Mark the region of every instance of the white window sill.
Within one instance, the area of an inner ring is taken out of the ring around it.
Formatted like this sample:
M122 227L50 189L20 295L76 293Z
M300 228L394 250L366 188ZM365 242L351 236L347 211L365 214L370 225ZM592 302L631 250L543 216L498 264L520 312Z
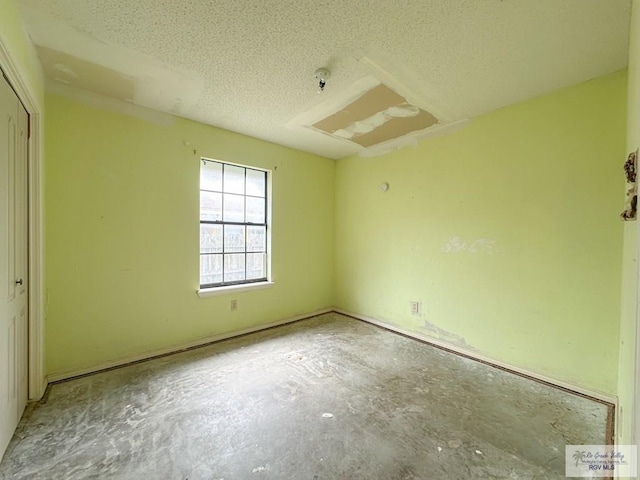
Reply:
M269 281L264 282L260 282L227 286L202 289L198 290L197 293L200 298L204 298L232 293L236 293L253 290L268 288L274 285L276 283Z

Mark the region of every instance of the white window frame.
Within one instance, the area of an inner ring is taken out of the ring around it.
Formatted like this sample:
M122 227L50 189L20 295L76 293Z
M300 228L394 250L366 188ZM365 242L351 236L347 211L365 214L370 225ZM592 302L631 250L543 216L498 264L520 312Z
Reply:
M199 270L199 282L200 287L197 292L200 297L208 297L232 292L236 292L260 289L269 287L273 285L271 278L271 185L271 171L267 169L215 159L202 157L199 171L199 175L202 175L202 166L209 162L217 163L222 165L224 171L225 166L239 167L245 169L245 177L247 170L265 172L265 223L259 223L247 222L245 217L245 222L230 222L222 220L203 220L200 212L199 225L208 224L223 225L242 225L246 228L252 226L264 226L266 230L265 247L265 262L266 278L243 280L228 282L223 282L215 284L201 284L200 269ZM203 256L202 248L199 241L199 257ZM247 195L246 190L243 195L245 199L245 209L246 207L246 198L252 195ZM245 245L245 254L259 252L247 252ZM223 194L224 186L219 193ZM199 192L207 191L200 188ZM247 268L245 259L245 270ZM201 207L198 211L202 212Z

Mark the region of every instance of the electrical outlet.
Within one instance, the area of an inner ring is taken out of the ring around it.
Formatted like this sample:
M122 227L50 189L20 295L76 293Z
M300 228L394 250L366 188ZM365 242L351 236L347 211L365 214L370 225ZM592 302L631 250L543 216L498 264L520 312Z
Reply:
M420 302L416 301L412 301L411 303L410 301L411 314L414 315L420 315L421 311L421 306Z
M237 310L238 305L238 301L234 299L235 300L231 300L230 305L230 310L233 311Z

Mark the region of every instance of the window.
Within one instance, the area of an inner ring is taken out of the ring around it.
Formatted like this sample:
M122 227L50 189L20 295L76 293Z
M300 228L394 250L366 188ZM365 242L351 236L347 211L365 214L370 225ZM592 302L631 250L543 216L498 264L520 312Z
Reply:
M203 159L200 174L200 289L268 281L268 266L267 245L268 241L267 200L267 188L268 172L258 169Z

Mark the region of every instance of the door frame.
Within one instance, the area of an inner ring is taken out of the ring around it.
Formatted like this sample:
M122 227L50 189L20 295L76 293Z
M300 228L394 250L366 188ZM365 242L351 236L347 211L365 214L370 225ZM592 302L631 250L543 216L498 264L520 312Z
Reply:
M43 244L43 157L42 153L43 135L43 109L25 79L1 36L0 39L0 66L29 115L28 172L28 296L28 399L32 401L40 399L44 394L47 384L44 371L44 272L43 263L44 259Z

